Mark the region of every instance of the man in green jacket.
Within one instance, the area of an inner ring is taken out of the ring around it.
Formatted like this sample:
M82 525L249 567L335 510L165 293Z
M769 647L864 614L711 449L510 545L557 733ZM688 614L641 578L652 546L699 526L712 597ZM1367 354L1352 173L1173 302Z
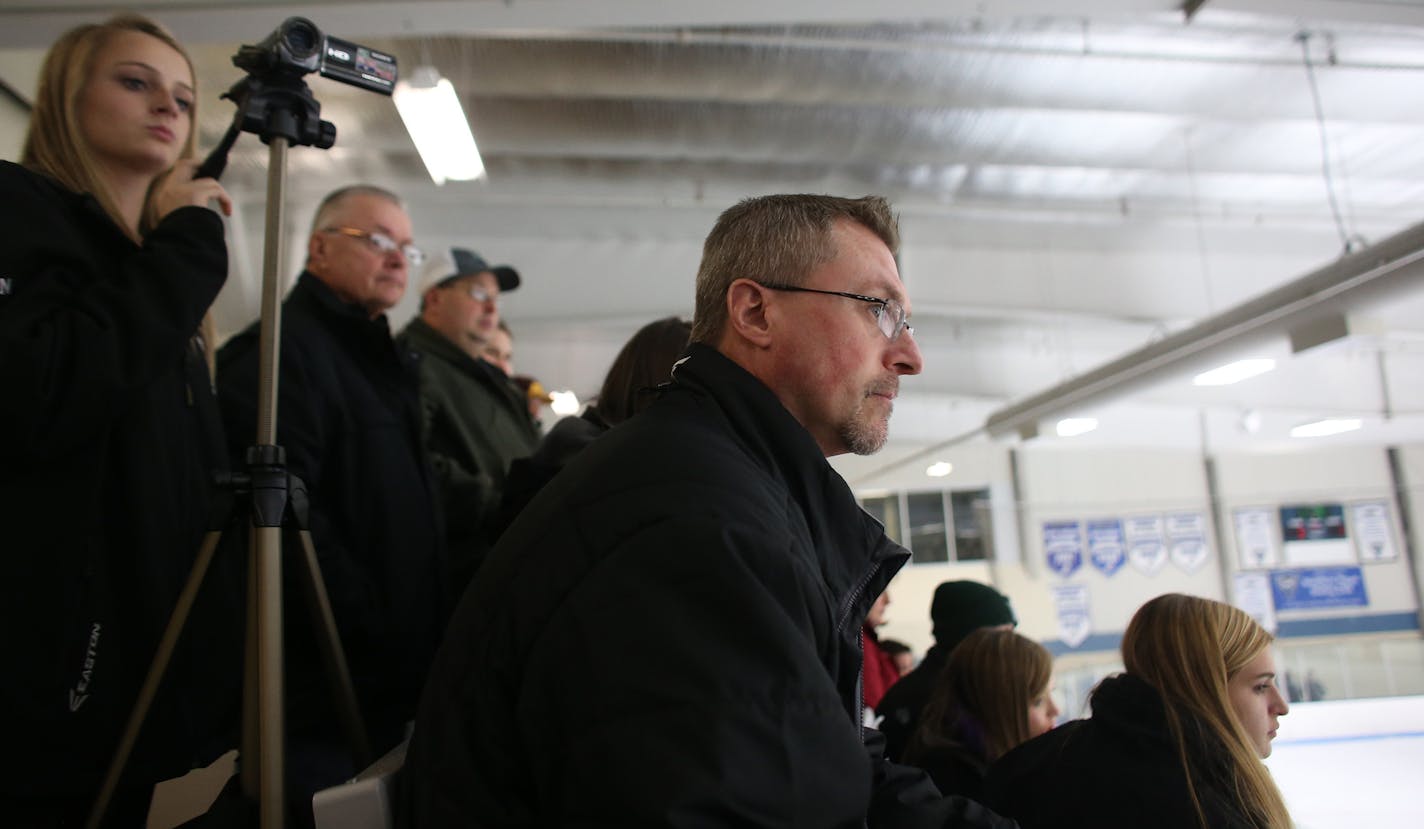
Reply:
M398 336L399 346L415 355L419 367L423 434L445 512L453 598L457 598L494 541L489 528L497 516L510 462L533 453L539 437L523 396L499 368L481 358L481 351L499 325L499 296L521 284L519 274L510 266L491 266L474 251L454 247L445 255L436 255L422 273L420 314Z

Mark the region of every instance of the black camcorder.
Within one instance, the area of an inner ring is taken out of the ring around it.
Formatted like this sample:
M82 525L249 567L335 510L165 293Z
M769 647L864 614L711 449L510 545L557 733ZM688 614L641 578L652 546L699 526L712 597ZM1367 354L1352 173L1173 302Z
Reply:
M270 77L275 76L296 78L317 71L321 76L364 89L390 95L398 77L397 62L394 56L338 38L325 35L308 19L294 16L287 19L263 41L255 46L243 45L233 60L235 65L253 75Z

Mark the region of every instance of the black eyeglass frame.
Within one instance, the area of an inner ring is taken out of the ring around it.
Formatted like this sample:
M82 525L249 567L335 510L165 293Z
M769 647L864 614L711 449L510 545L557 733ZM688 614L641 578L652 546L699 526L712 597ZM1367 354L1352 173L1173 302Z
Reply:
M813 293L843 297L879 306L875 315L877 326L891 342L896 341L902 332L913 335L914 329L904 308L897 300L889 298L881 298L849 292L818 289L796 286L770 284L752 280L764 288L779 291ZM887 311L893 313L891 330L887 331L886 326L881 320L886 318Z

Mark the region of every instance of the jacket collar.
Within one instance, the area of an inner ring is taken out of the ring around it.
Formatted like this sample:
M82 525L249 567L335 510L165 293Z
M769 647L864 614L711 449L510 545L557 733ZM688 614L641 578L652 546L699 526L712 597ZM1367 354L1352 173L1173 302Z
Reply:
M313 306L327 316L347 324L358 325L365 329L378 329L389 335L389 324L385 314L381 314L372 319L363 307L354 303L346 303L337 296L333 290L312 273L304 270L300 275L291 296Z
M105 209L96 196L89 192L75 192L48 174L25 166L5 161L0 163L15 167L32 176L44 186L52 190L56 196L93 220L102 232L109 234L131 247L139 246Z
M446 336L429 325L419 316L415 316L401 332L401 337L421 352L434 355L458 367L467 373L486 379L492 379L489 370L495 368L485 361L475 358L460 348Z
M355 349L369 361L366 365L374 371L376 365L395 367L402 373L415 370L411 359L399 349L391 335L388 318L384 313L372 319L361 305L343 302L329 287L309 271L303 271L287 300L294 310L299 309L313 318L349 347Z
M807 430L794 418L769 388L731 359L705 344L694 343L674 368L671 390L682 389L714 398L739 440L767 471L784 482L802 514L822 568L822 577L838 598L837 627L857 631L869 607L909 557L909 552L886 537L883 526L862 509L843 478L832 468Z

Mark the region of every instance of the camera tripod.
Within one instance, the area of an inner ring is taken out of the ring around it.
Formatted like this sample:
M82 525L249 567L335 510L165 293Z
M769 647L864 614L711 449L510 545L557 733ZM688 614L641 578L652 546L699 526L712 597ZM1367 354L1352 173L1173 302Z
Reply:
M356 769L370 764L371 751L307 523L308 502L304 483L286 470L284 449L276 443L281 291L278 271L283 244L283 213L288 146L305 144L327 149L335 142L335 127L319 119L319 107L299 74L287 73L243 79L224 96L238 103L238 112L224 140L196 174L216 177L224 166L226 154L240 131L256 132L269 147L260 340L257 439L245 456L245 471L221 477L209 525L150 666L86 824L89 829L99 829L213 559L225 527L232 525L240 504L248 506L251 519L241 753L241 788L246 799L258 801L261 829L282 829L285 820L284 749L285 736L283 656L282 537L284 523L298 529L303 553L299 575L313 621L318 646Z

